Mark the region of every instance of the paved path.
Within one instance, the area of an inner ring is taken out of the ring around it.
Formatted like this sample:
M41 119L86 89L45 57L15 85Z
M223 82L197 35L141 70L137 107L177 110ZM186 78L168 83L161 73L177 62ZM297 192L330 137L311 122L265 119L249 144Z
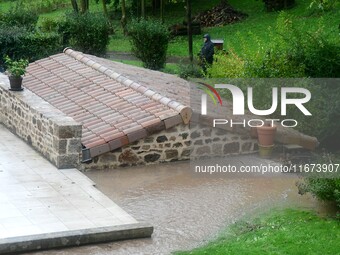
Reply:
M16 240L31 240L28 236L37 235L32 239L37 240L45 234L58 233L57 237L68 236L72 231L85 230L95 233L94 229L100 232L107 232L110 227L119 230L139 229L148 226L139 223L102 193L94 187L94 183L76 169L59 170L50 163L28 145L7 130L4 126L0 124L0 242L0 254L9 248L5 244L16 243ZM134 236L135 232L125 238L137 237L145 237L145 233L141 236ZM150 230L150 225L147 232L150 237ZM111 239L107 237L100 241ZM86 234L86 231L81 233Z

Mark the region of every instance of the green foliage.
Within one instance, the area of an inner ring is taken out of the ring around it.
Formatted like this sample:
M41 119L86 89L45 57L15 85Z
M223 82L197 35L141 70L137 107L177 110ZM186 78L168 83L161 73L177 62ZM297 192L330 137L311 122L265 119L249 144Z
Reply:
M272 254L300 254L329 255L338 254L340 247L339 240L339 223L337 220L317 217L316 213L296 210L287 210L280 212L273 212L269 215L264 216L250 221L240 221L235 223L228 229L222 232L219 238L201 247L185 252L177 252L176 255L187 255L226 254L230 255L249 254L255 255Z
M42 18L39 25L39 29L43 32L57 32L59 31L61 26L62 26L62 21L58 19L50 18Z
M327 201L334 202L340 210L340 186L339 169L335 170L335 166L332 173L325 173L324 176L320 176L320 173L315 176L310 176L297 183L298 188L300 194L304 194L308 192L312 194L319 199L323 201ZM340 164L340 157L333 154L326 153L316 159L318 164ZM314 173L309 173L312 175Z
M199 78L203 77L204 73L203 74L202 68L197 65L193 64L179 64L179 77L184 78L182 79L195 78Z
M318 12L323 11L321 12L329 11L335 8L337 1L338 0L312 0L309 6L309 8L313 10Z
M51 12L61 8L63 8L70 5L70 0L21 0L19 1L27 6L29 6L29 9L34 11L35 12L40 14L45 13Z
M19 77L25 74L26 72L26 67L27 67L29 62L27 60L21 59L17 61L12 60L9 56L5 56L5 62L7 69L7 71L12 75L10 76Z
M227 53L226 53L222 51L218 51L214 56L215 62L212 66L208 68L207 75L209 77L218 78L222 78L226 77L231 78L237 78L244 77L244 61L232 50L231 50Z
M164 26L161 22L153 20L145 20L143 19L139 21L133 20L130 25L129 30L130 39L132 46L132 51L136 57L140 59L143 63L144 67L155 70L160 70L158 69L164 68L166 60L166 56L169 40L169 32L166 26Z
M334 201L339 209L340 207L340 179L315 178L308 178L306 181L305 191L311 193L321 200L328 201Z
M47 33L33 32L29 31L22 27L6 27L2 26L4 27L0 27L0 66L3 65L4 61L3 57L6 55L15 60L23 59L27 59L31 62L41 58L43 58L56 53L61 50L60 39L59 35L54 33Z
M270 42L265 44L254 35L250 35L246 38L239 36L239 42L242 49L242 54L238 55L232 53L227 55L221 54L216 54L217 62L208 71L208 77L217 78L299 78L303 77L324 78L333 78L340 77L340 38L330 40L327 31L321 21L317 27L307 32L303 30L293 22L291 17L284 13L281 13L278 18L276 27L270 30L269 36ZM297 86L306 88L311 91L313 99L309 102L307 107L312 112L313 117L304 116L297 108L288 109L288 117L299 120L298 130L309 135L316 136L322 144L327 146L329 141L334 140L340 127L340 87L330 81L327 82L320 80L314 82L307 80L304 82L300 82ZM271 87L264 83L254 84L254 98L258 109L268 109L272 101L270 91ZM246 42L249 37L254 37L253 40L258 42L256 51L248 49ZM280 115L273 115L272 118L280 118Z
M87 12L83 14L72 13L67 15L65 24L65 28L64 32L69 36L69 42L72 47L85 53L96 55L103 55L106 53L106 49L109 42L110 29L110 25L107 19L100 13L93 13Z
M11 8L8 12L4 13L0 16L0 25L10 27L18 26L20 27L24 27L30 30L34 30L38 20L38 14L31 9L29 8L20 1L18 1L15 6Z
M28 31L24 28L20 27L12 27L0 26L0 65L4 65L4 56L7 55L14 59L20 59L21 57L17 50L18 45L21 45L21 41L27 32Z
M47 57L54 54L58 53L62 50L62 46L60 42L60 36L56 33L44 33L37 31L25 34L22 39L20 44L17 49L20 54L20 56L29 59L30 62Z
M296 24L292 22L292 17L282 12L278 18L276 27L270 31L270 38L271 43L264 45L258 44L257 55L248 56L244 56L245 60L245 73L247 77L276 78L310 77L319 78L323 77L334 78L340 76L340 37L335 41L328 40L327 32L321 22L316 30L307 32L299 28Z

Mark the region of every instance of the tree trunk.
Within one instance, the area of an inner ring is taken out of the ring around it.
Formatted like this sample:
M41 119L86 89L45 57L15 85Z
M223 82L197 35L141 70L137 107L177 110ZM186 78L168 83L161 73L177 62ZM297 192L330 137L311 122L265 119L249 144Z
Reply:
M121 24L123 31L124 35L127 35L127 31L126 26L127 22L126 17L126 5L125 0L121 0L121 9L122 11Z
M160 18L162 23L164 23L164 3L165 5L164 0L160 0Z
M71 2L74 12L78 13L79 12L78 3L77 5L77 0L71 0Z
M192 11L191 0L186 0L186 4L187 18L187 23L188 37L189 55L190 62L193 62L193 43L192 26L191 13Z
M145 14L145 0L141 0L141 17L145 19L146 15Z
M105 16L109 19L108 11L107 8L106 4L106 0L102 0L103 10Z
M80 3L81 9L81 13L83 13L83 14L87 12L89 9L89 0L81 0Z

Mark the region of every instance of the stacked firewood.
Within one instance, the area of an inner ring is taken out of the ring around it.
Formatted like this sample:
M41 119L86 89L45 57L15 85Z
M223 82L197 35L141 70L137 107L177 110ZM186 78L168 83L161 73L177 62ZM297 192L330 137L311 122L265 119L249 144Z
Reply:
M199 14L193 18L193 22L195 22L199 23L204 27L208 27L221 26L239 21L245 18L247 15L232 8L229 4L225 3L222 3L218 5L209 10L207 10Z

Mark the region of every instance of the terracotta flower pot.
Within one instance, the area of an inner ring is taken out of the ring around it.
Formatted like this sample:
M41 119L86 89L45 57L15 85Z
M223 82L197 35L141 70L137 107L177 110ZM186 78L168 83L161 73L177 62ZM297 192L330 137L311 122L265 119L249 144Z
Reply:
M277 127L275 125L273 126L262 126L257 127L257 133L258 137L259 145L266 146L270 146L274 144L274 140L276 132Z

